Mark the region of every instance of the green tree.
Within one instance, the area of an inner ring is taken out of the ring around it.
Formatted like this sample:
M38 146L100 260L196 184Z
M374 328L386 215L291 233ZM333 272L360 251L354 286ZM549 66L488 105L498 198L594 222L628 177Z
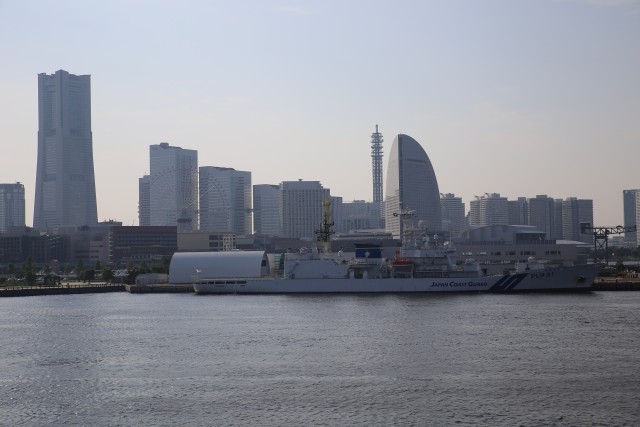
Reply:
M29 257L23 266L23 272L25 279L26 283L31 284L35 284L36 279L36 275L34 269L33 263L31 257Z
M86 269L88 270L84 270L83 281L87 282L90 284L93 279L94 281L95 277L95 270L93 269Z
M95 270L99 271L102 270L101 262L98 259L95 264Z
M112 269L108 267L104 269L103 268L102 276L103 280L108 283L111 283L114 278L114 273Z
M15 272L15 267L13 263L9 263L7 267L7 271L9 275L13 275Z

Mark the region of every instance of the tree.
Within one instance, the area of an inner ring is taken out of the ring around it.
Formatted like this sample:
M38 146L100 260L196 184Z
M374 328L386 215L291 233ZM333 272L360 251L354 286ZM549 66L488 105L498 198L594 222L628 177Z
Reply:
M95 270L93 269L86 269L88 270L84 270L83 279L83 281L88 281L90 285L92 279L93 281L95 278Z
M30 284L34 284L36 280L36 273L35 275L32 259L33 258L29 257L23 266L23 271L26 283Z
M112 269L108 267L104 269L102 273L102 277L105 282L110 283L114 278L114 273Z
M101 262L98 259L95 264L95 270L99 271L102 270Z

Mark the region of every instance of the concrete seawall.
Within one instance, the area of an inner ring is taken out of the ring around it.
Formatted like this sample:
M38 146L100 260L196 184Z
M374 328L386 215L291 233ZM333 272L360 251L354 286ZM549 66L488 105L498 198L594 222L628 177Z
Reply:
M83 294L90 293L121 292L125 290L124 285L120 284L80 284L64 285L57 286L33 286L13 287L5 288L0 290L0 297L34 296L47 295Z

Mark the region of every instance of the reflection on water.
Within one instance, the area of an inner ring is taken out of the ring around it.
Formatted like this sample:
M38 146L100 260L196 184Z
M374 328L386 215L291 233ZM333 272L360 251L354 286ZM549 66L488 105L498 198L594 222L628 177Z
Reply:
M452 295L252 296L132 295L121 293L14 298L0 298L0 425L386 425L390 424L445 425L638 425L640 392L639 349L640 292L604 292L581 295Z

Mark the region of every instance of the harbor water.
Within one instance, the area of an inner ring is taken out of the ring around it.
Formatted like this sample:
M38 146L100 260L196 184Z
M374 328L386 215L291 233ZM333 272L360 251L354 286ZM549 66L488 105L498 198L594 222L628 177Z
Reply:
M491 294L415 295L199 296L188 294L157 294L135 295L121 293L0 298L0 426L122 426L365 425L610 426L640 425L640 292L595 292L586 294L547 294L495 295Z

